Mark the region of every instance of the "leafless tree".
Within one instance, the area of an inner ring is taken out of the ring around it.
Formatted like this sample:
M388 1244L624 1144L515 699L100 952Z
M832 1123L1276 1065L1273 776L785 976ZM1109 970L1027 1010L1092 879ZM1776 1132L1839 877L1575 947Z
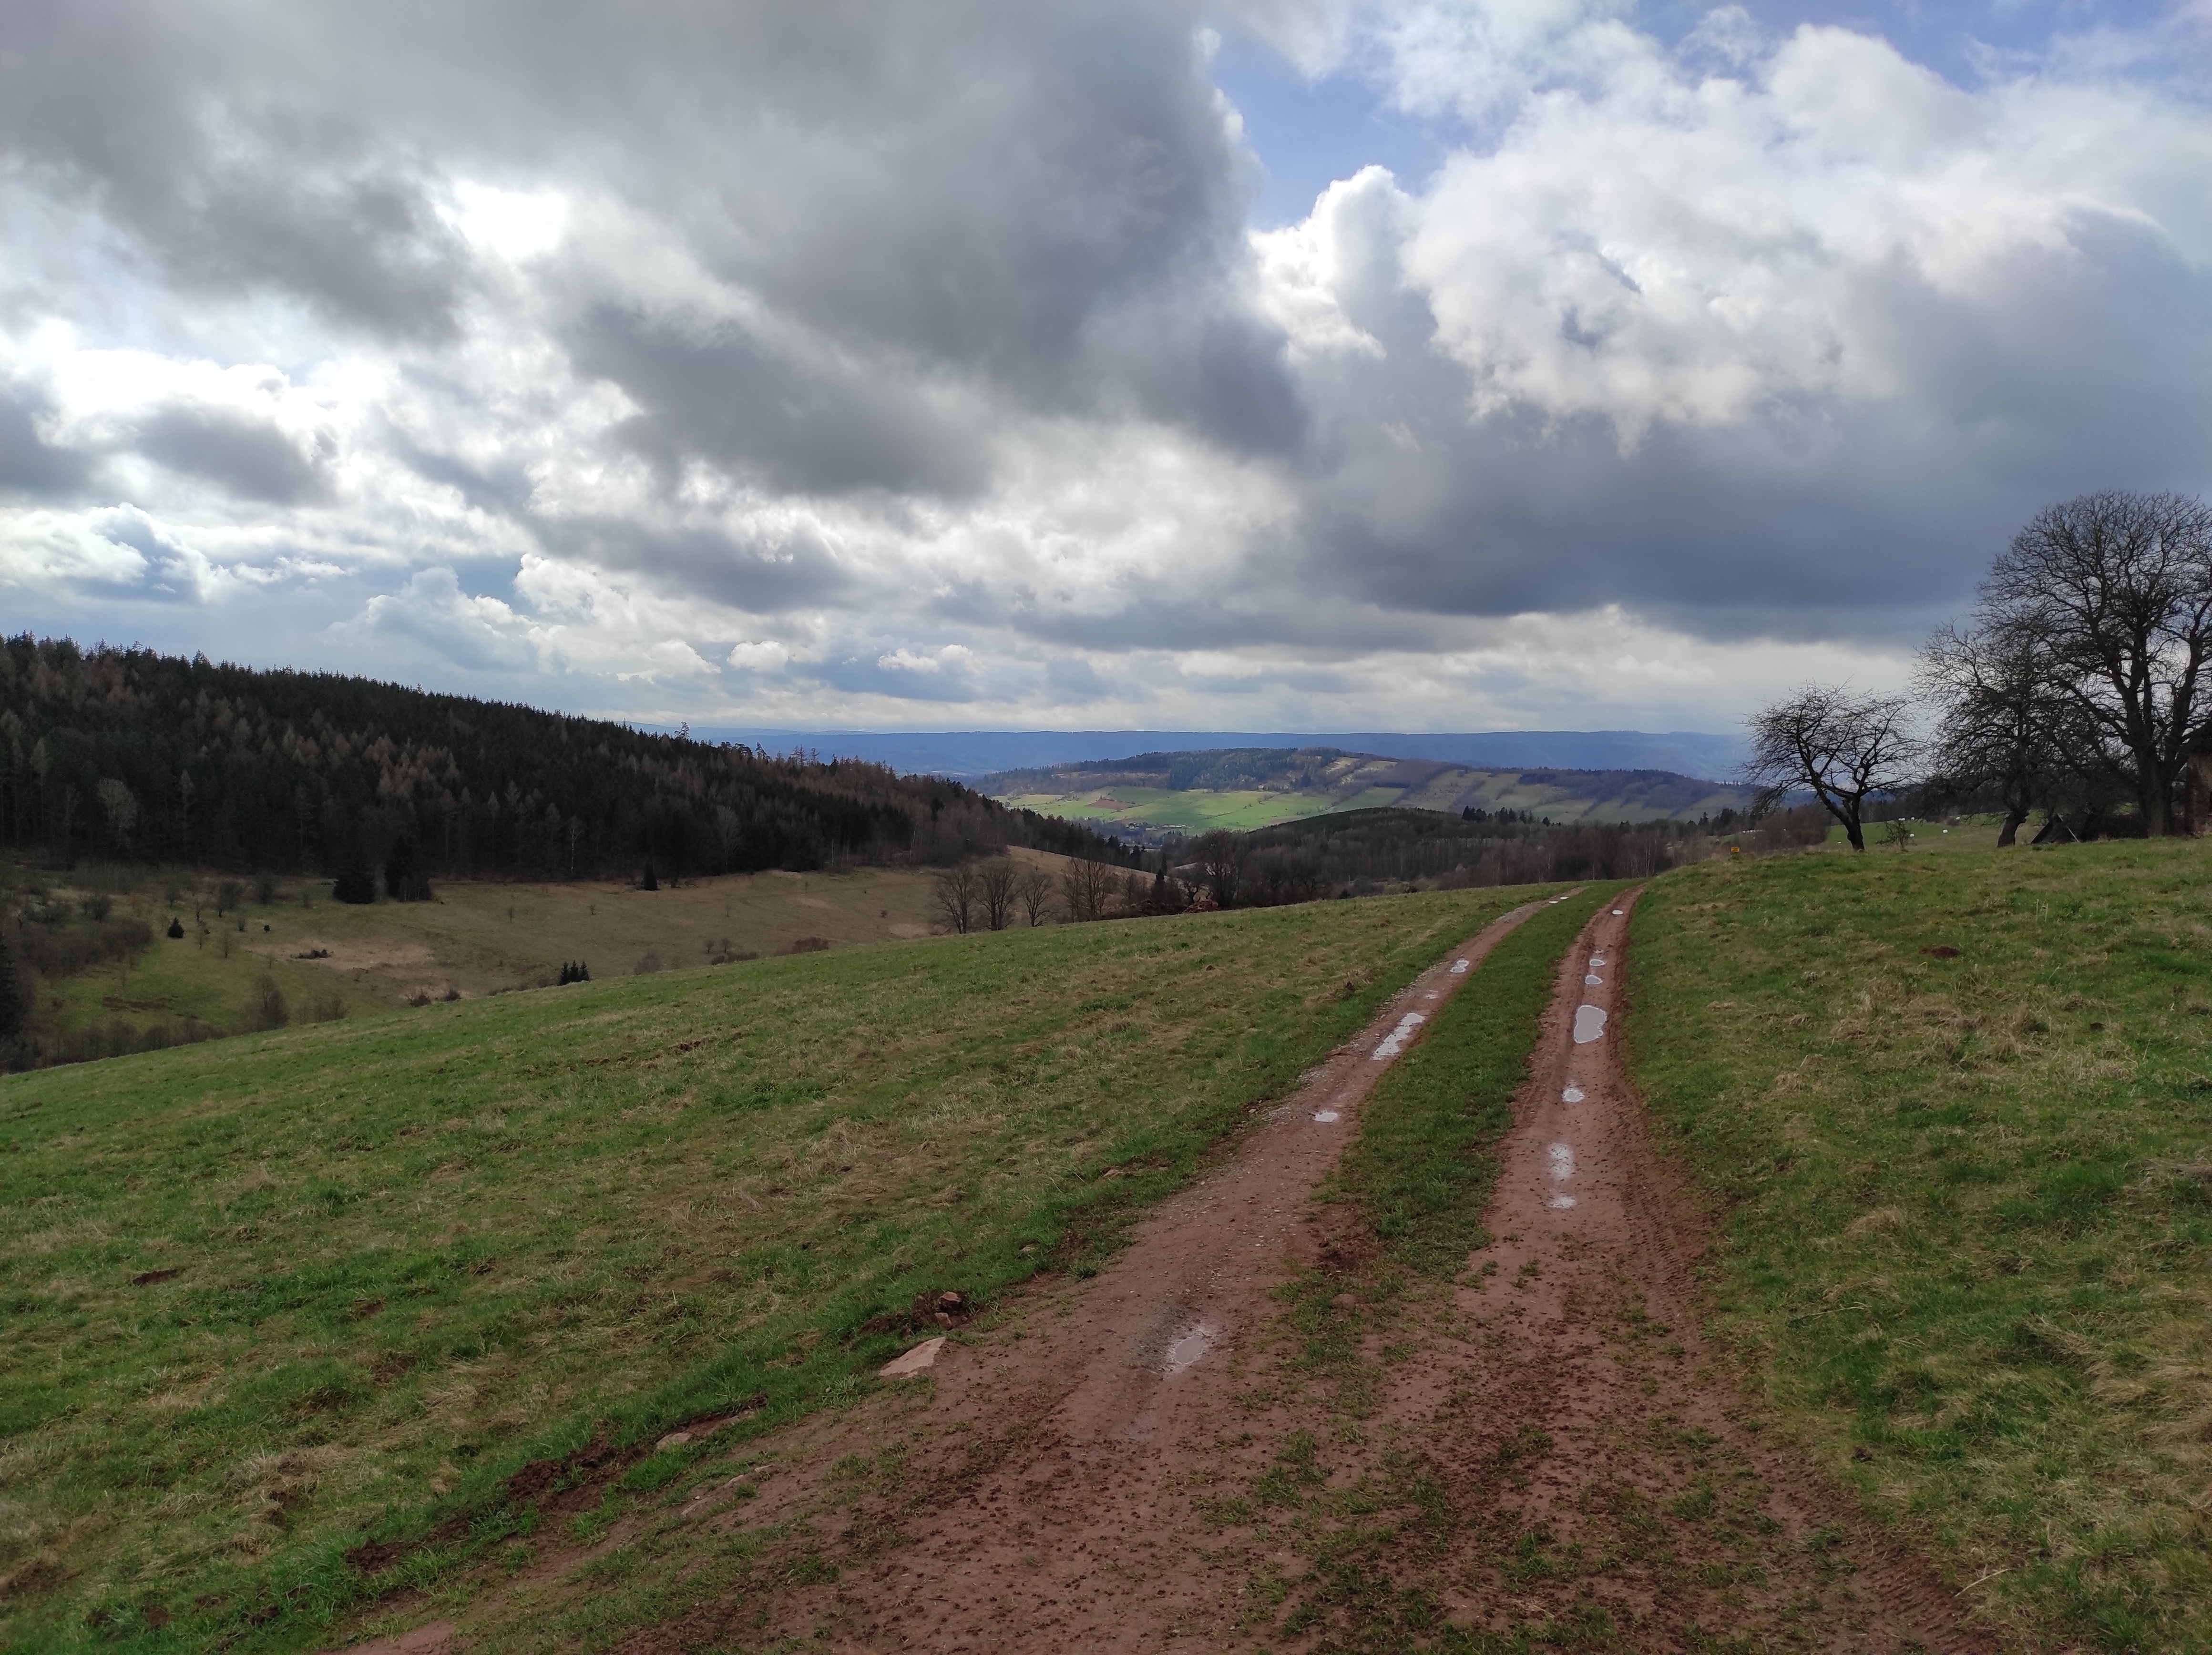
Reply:
M1061 876L1062 900L1071 920L1079 924L1104 918L1108 914L1116 888L1116 870L1109 864L1083 859L1072 859L1064 866Z
M1053 881L1043 868L1030 864L1024 868L1016 882L1015 897L1030 927L1034 928L1042 925L1053 894Z
M1747 719L1753 752L1742 772L1745 781L1759 789L1753 810L1761 815L1793 791L1808 790L1844 827L1853 851L1866 849L1861 818L1867 797L1910 785L1919 747L1905 722L1911 704L1905 698L1855 694L1846 688L1808 684Z
M978 876L972 864L962 863L938 872L933 880L932 899L939 914L956 934L966 934L974 928L979 902Z
M2202 676L2212 648L2212 513L2201 500L2172 494L2104 492L2083 496L2045 509L2016 536L1982 585L1983 620L2032 634L2053 662L2054 684L2100 737L2109 765L2133 791L2147 832L2156 836L2172 830L2174 801L2191 750L2205 739L2208 723Z
M1218 828L1199 837L1190 847L1194 860L1203 872L1216 903L1224 909L1234 906L1249 846L1246 836Z
M2006 813L1997 844L2014 845L2018 829L2036 806L2053 807L2065 776L2082 761L2080 724L2070 699L2059 686L2057 669L2048 647L2035 631L1993 621L1964 633L1947 623L1923 646L1915 688L1937 711L1939 720L1932 758L1933 782L1953 794L1995 790Z
M1012 915L1019 873L1018 865L1009 857L1002 855L984 861L976 870L976 887L981 914L989 931L995 932L1006 929Z

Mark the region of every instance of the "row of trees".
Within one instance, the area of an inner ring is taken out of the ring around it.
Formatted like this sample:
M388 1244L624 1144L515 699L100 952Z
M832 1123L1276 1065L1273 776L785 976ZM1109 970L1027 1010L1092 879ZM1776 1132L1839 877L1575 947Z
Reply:
M2188 800L2212 749L2212 708L2203 676L2212 653L2212 508L2182 494L2102 492L2055 505L2039 513L1994 561L1968 623L1942 627L1925 645L1911 694L1891 697L1808 684L1748 720L1753 754L1745 771L1765 804L1808 790L1861 851L1869 800L1914 794L1929 808L1990 805L2004 814L1999 843L2009 846L2033 811L2045 810L2070 837L2123 831L2160 836L2189 828Z
M1134 869L1078 858L1063 864L1056 876L1036 864L1004 856L942 870L933 885L936 915L946 929L958 933L1043 924L1049 918L1070 923L1185 912L1192 909L1271 906L1390 889L1467 888L1579 880L1646 877L1711 852L1736 821L1732 809L1720 821L1553 824L1508 811L1456 817L1419 810L1381 809L1322 816L1249 833L1219 830L1166 846ZM1817 808L1769 813L1754 841L1762 848L1816 842L1825 835L1825 821Z

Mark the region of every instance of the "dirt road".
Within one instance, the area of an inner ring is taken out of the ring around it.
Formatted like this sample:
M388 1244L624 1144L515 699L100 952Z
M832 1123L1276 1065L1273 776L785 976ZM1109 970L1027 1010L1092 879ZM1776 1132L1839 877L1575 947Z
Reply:
M946 1345L929 1372L789 1434L766 1464L684 1510L683 1520L757 1539L750 1583L624 1642L624 1650L1059 1651L1249 1649L1981 1650L1935 1575L1859 1520L1844 1498L1793 1460L1759 1409L1699 1338L1695 1213L1656 1151L1619 1058L1619 984L1630 903L1600 915L1568 955L1502 1158L1487 1247L1451 1281L1417 1277L1384 1258L1349 1205L1316 1200L1377 1076L1432 1013L1527 908L1506 917L1419 979L1359 1040L1340 1051L1218 1171L1155 1213L1100 1276L1030 1292L999 1325Z

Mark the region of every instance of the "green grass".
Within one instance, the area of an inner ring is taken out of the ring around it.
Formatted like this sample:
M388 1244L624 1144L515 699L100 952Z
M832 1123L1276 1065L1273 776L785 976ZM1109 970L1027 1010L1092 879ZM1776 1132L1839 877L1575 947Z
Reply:
M11 1648L301 1648L386 1591L455 1585L526 1553L534 1513L506 1488L519 1468L599 1445L630 1455L615 1504L678 1483L705 1445L650 1452L672 1424L738 1408L749 1415L714 1451L864 1387L869 1369L911 1337L895 1325L917 1293L956 1286L987 1296L1047 1265L1091 1270L1134 1210L1189 1178L1209 1147L1359 1027L1413 973L1531 891L1522 888L1024 932L769 961L444 1005L374 1025L329 1024L0 1081L0 1290L9 1321L0 1382L0 1642ZM364 1569L344 1554L369 1537L392 1548Z
M2212 846L2170 840L1935 856L1880 852L1700 864L1658 882L1637 912L1626 1035L1656 1109L1701 1179L1723 1198L1720 1325L1751 1357L1796 1434L1876 1511L1935 1546L1971 1601L2031 1647L2212 1648L2212 1584L2204 1494L2212 1455Z
M1366 790L1354 803L1322 791L1180 790L1119 786L1109 790L1093 789L1079 794L1021 796L1003 801L1011 806L1089 823L1107 833L1116 824L1141 824L1161 829L1176 828L1193 835L1217 829L1249 831L1370 803L1394 802L1401 790ZM1097 802L1109 797L1115 803L1109 807Z
M1363 1113L1360 1136L1346 1157L1341 1179L1346 1191L1358 1201L1388 1253L1425 1275L1454 1276L1489 1239L1480 1220L1498 1168L1491 1149L1512 1125L1512 1106L1555 985L1559 960L1583 924L1624 886L1611 883L1544 907L1502 940L1447 1005L1419 1041L1384 1076Z

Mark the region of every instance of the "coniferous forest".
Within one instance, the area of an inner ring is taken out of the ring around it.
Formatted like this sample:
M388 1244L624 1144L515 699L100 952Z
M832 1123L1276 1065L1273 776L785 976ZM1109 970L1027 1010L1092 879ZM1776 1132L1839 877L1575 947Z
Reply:
M659 878L896 862L941 864L1012 844L1123 863L1134 854L1079 825L1008 809L958 784L854 761L714 745L602 721L330 674L261 670L103 646L92 650L24 634L0 642L0 846L64 866L78 858L327 874L353 894L420 896L434 876L547 879L629 875Z

